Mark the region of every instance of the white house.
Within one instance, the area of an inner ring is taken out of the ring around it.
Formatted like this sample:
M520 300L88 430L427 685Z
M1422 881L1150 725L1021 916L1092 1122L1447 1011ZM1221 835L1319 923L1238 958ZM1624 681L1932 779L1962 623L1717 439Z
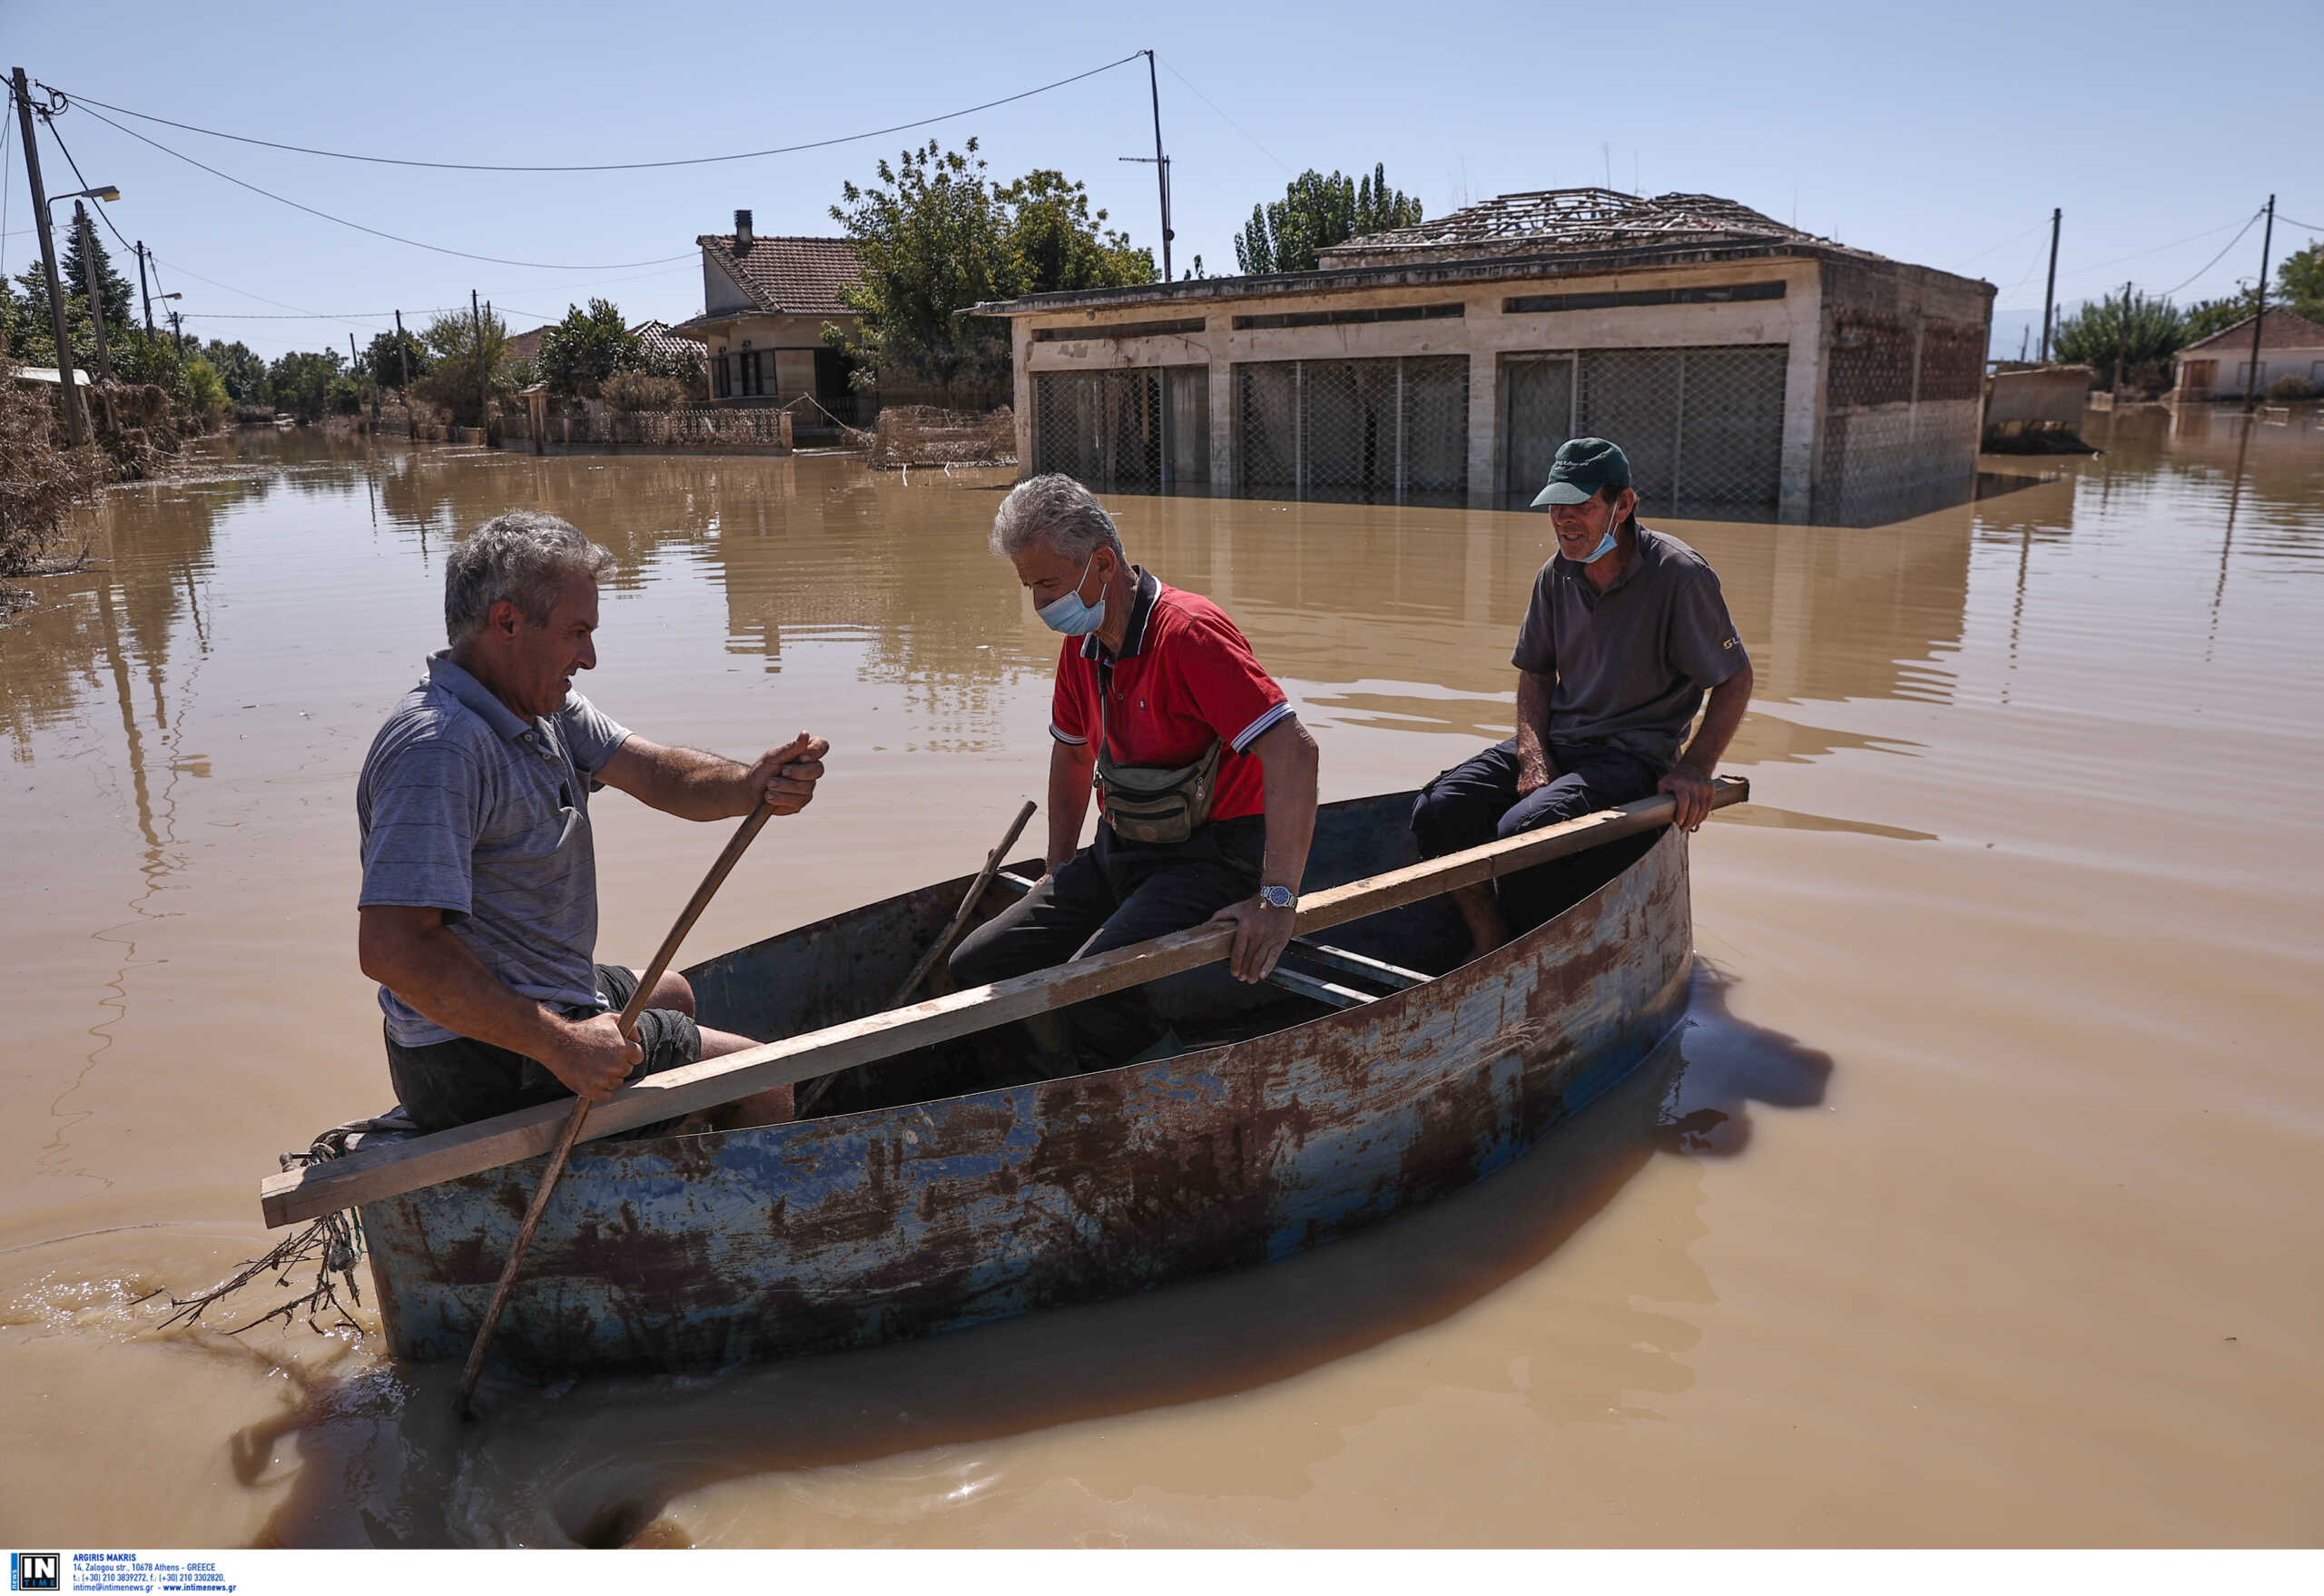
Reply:
M2296 377L2324 391L2324 327L2281 306L2269 307L2260 330L2258 373L2253 377L2253 319L2247 316L2230 327L2179 350L2172 399L2189 401L2241 398L2247 390L2264 397L2272 384L2286 377Z

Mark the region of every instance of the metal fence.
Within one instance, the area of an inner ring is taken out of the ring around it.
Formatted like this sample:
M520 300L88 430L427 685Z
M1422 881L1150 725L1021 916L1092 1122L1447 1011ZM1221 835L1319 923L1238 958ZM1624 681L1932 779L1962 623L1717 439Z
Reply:
M1505 458L1509 463L1507 491L1517 491L1519 462L1535 488L1545 479L1554 420L1556 377L1570 373L1573 389L1565 408L1574 435L1605 437L1620 443L1631 462L1635 488L1648 502L1734 506L1773 505L1780 494L1787 346L1758 346L1581 350L1568 361L1532 361L1508 395Z
M1275 497L1393 502L1465 494L1468 483L1468 360L1464 355L1253 362L1236 365L1238 492Z
M1063 472L1100 491L1160 492L1207 487L1209 466L1209 412L1206 367L1187 366L1092 371L1038 373L1032 377L1034 466L1039 472Z

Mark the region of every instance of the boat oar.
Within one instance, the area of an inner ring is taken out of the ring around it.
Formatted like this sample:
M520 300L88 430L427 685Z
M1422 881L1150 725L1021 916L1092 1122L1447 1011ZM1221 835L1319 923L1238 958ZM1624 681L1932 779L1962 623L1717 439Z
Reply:
M471 1417L471 1399L487 1350L531 1241L591 1108L587 1098L576 1098L555 1150L535 1192L480 1325L465 1365L458 1391L458 1408L462 1418ZM744 818L687 903L647 968L641 974L636 990L622 1010L617 1022L623 1037L632 1037L654 990L689 931L773 812L763 800ZM793 754L807 747L808 736L803 733L789 751Z
M975 908L1007 860L1009 853L1038 807L1033 801L1026 801L997 847L991 851L946 927L920 960L885 1007L891 1010L907 1003L940 960L950 951ZM838 1075L834 1073L810 1083L798 1097L795 1112L802 1118L815 1106Z

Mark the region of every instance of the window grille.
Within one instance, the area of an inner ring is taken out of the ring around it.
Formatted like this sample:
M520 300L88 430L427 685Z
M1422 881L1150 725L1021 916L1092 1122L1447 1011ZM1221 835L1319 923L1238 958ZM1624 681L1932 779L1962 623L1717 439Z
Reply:
M1465 494L1468 483L1468 359L1459 355L1243 363L1237 367L1239 492L1259 496L1368 502L1452 498Z
M1099 491L1158 492L1207 488L1209 472L1209 412L1206 367L1180 367L1037 373L1032 377L1035 470L1062 472Z

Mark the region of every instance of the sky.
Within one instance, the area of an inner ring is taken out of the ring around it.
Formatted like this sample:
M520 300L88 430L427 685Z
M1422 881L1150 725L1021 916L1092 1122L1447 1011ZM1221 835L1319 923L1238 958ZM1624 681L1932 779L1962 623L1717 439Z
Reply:
M2011 5L1905 6L1670 4L1650 9L1471 3L1444 12L1354 0L1326 6L1187 4L1133 15L1082 5L837 6L406 4L400 6L81 5L0 0L1 63L74 96L248 137L405 160L518 165L676 160L844 137L964 109L1156 50L1163 136L1172 162L1176 265L1231 274L1236 229L1301 170L1386 171L1433 216L1498 193L1585 184L1720 194L1844 243L1995 283L1995 352L2014 354L2020 328L2039 322L2051 208L2064 210L2057 292L2063 306L2134 284L2186 301L2230 292L2257 274L2261 229L2236 232L2277 193L2276 257L2324 237L2324 166L2315 145L2315 2L2077 8ZM734 208L751 207L759 233L832 234L841 186L912 143L977 141L996 178L1060 168L1141 245L1159 234L1153 167L1154 113L1143 57L1054 90L931 126L788 155L615 173L452 172L334 160L233 143L77 104L54 124L90 186L118 185L109 220L150 248L193 334L241 340L263 355L369 339L399 306L410 324L483 293L519 331L603 294L631 319L682 320L702 309L696 234L730 230ZM38 252L14 125L4 161L5 271L15 275ZM401 239L527 265L464 259L340 225L241 188L106 124L101 115L256 187ZM2175 74L2191 57L2217 58L2224 90L2186 91ZM43 173L52 194L84 186L44 134Z

